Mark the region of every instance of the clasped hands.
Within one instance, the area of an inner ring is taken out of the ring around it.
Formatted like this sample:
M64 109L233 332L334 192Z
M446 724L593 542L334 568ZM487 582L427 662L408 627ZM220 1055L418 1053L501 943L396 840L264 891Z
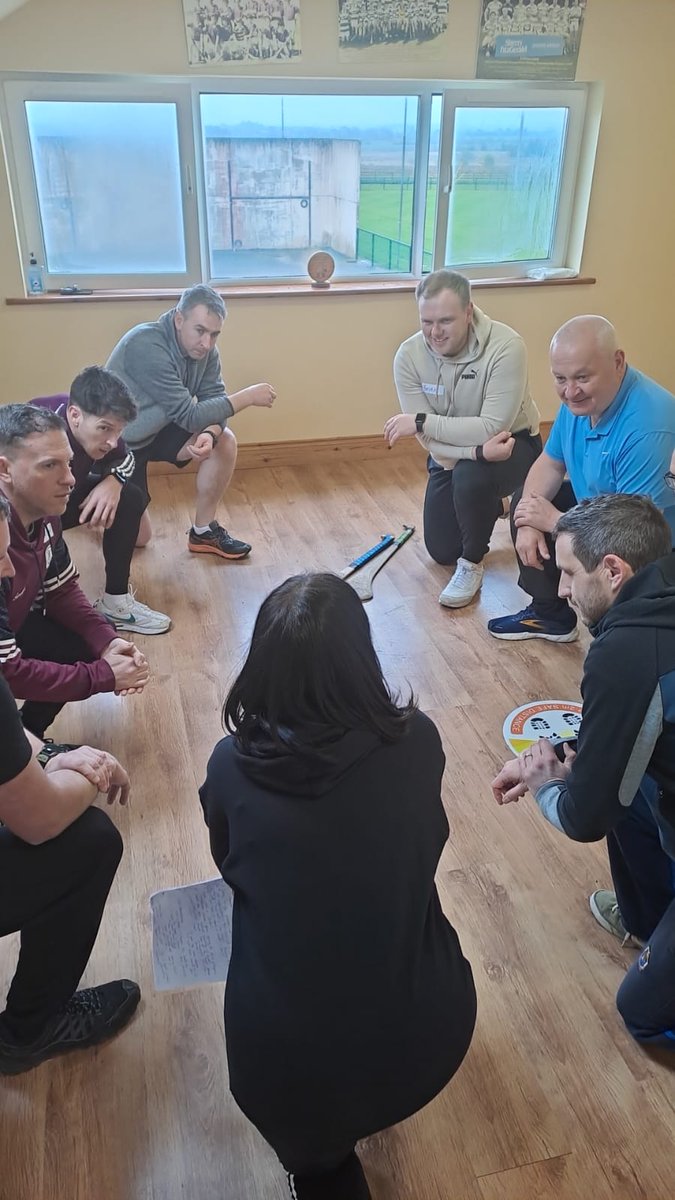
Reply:
M577 754L568 744L564 744L564 762L560 761L552 744L548 739L542 738L515 758L507 761L491 784L495 800L500 805L518 801L528 790L534 793L547 782L555 779L566 780Z
M131 642L116 636L108 645L100 656L102 660L106 661L112 669L115 680L115 694L124 696L141 692L149 680L149 664L144 654Z

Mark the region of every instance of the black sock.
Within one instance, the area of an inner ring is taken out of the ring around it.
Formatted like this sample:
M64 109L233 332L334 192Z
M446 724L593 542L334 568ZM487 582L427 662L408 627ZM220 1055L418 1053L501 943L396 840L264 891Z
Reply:
M305 1175L289 1174L288 1179L293 1200L373 1200L363 1169L356 1153L352 1152L338 1167L331 1171L319 1174Z
M540 601L534 600L532 606L536 615L544 619L559 621L574 626L576 623L576 615L565 600L559 599L554 600Z

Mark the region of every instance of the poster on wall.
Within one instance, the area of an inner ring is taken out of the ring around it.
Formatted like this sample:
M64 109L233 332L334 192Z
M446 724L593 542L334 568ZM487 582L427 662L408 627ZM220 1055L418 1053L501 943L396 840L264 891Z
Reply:
M441 56L444 49L443 36L447 30L449 6L449 0L338 0L339 56L342 61L374 60L413 55L417 57Z
M183 0L183 4L189 64L196 65L249 61L282 61L297 58L301 52L299 0Z
M574 79L587 0L493 0L483 0L481 15L476 74L477 78L542 80L549 79Z

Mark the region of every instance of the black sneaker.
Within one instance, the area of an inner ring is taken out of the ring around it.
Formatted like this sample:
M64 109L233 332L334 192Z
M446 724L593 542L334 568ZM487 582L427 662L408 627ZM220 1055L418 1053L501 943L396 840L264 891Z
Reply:
M140 989L136 983L123 979L76 992L38 1038L30 1043L20 1043L8 1037L4 1031L0 1032L0 1075L15 1075L31 1069L47 1059L68 1051L92 1046L107 1039L126 1025L136 1009L140 999Z
M203 534L198 534L191 528L188 539L188 547L191 552L213 554L231 560L237 560L246 558L252 549L251 545L233 538L229 534L216 520L210 522L209 531Z

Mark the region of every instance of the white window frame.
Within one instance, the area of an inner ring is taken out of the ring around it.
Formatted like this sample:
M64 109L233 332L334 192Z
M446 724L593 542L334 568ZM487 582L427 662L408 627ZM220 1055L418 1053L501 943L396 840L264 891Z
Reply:
M444 264L455 109L462 107L493 105L497 107L564 107L569 110L552 253L547 259L488 264L450 264L475 280L525 277L532 267L579 269L579 263L569 259L572 236L577 247L582 245L590 191L580 186L579 169L590 84L494 83L488 81L400 80L254 78L241 76L170 77L152 80L136 77L110 77L31 76L10 73L3 75L0 108L22 263L26 263L32 249L44 260L41 222L25 110L26 100L168 102L177 108L187 271L177 274L45 276L46 288L55 289L74 284L106 291L175 289L200 281L261 285L294 282L288 277L218 280L210 278L205 170L203 163L200 94L359 95L404 95L418 97L412 232L412 270L408 273L387 272L339 276L342 281L416 280L422 272L432 97L442 95L442 117L439 149L437 206L433 260L435 268Z
M456 86L445 90L443 97L439 155L437 208L433 257L434 270L447 265L475 279L488 278L492 279L526 277L529 270L536 268L552 269L572 267L568 259L581 150L586 112L587 89L579 84L555 88L541 84L520 84L513 87L497 87L474 86L467 88ZM546 258L477 264L459 262L445 263L450 194L452 189L452 153L454 137L455 113L458 108L483 108L487 106L498 108L548 107L568 109L568 115L562 159L551 252Z
M54 81L43 79L32 81L6 81L4 87L7 139L7 155L11 179L15 186L14 203L22 262L26 265L30 251L34 251L43 265L46 259L37 187L34 171L25 103L30 100L67 102L168 103L176 107L179 162L183 208L183 229L186 264L185 272L158 272L138 274L60 274L44 270L46 289L53 290L74 285L98 290L171 289L187 287L201 276L201 262L193 165L195 157L189 87L135 80L121 82L103 81Z

